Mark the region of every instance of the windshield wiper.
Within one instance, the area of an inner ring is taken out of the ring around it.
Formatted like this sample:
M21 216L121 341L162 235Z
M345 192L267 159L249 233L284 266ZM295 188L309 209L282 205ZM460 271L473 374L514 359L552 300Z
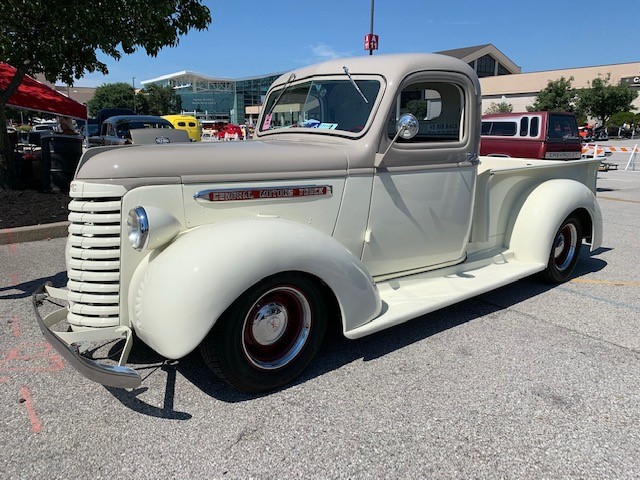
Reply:
M344 71L348 77L351 83L367 104L369 103L367 99L361 90L351 76L349 70L346 66L342 66Z
M271 115L276 106L290 84L296 77L295 73L292 72L282 89L274 102L268 112L267 115Z

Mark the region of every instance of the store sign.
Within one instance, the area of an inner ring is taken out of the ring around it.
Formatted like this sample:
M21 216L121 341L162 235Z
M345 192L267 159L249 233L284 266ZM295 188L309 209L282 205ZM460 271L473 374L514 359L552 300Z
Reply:
M635 86L640 87L640 74L639 76L629 77L625 77L621 78L620 83L623 84L627 84L631 86Z

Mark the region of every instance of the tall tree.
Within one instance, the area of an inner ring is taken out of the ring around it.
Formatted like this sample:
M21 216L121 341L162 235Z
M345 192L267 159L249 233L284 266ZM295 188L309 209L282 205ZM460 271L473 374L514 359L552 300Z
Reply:
M9 98L16 90L26 74L43 74L48 81L72 84L87 72L98 72L108 74L107 65L98 59L97 52L118 60L125 54L130 54L141 48L149 55L154 56L164 47L178 45L180 36L192 29L202 30L207 28L211 20L210 10L199 0L159 0L151 3L145 0L88 0L51 2L47 0L1 0L0 5L0 59L14 66L17 70L7 89L0 91L0 186L6 186L14 170L6 129L6 105Z
M126 108L134 110L134 100L135 92L131 84L123 82L104 84L96 88L93 98L87 104L90 116L95 116L100 109L107 108Z
M557 80L550 80L545 88L539 92L533 105L527 107L527 111L559 111L576 112L575 104L576 93L571 84L574 79L573 77L566 78L562 76Z
M182 109L182 97L171 87L167 86L149 85L139 92L136 96L136 105L139 113L151 115L164 115L180 113Z
M596 78L590 82L590 88L584 89L578 92L578 104L579 108L592 117L598 118L602 125L605 125L608 119L615 113L627 111L636 109L631 103L637 98L638 93L630 88L629 84L610 85L610 74L603 78L601 77Z

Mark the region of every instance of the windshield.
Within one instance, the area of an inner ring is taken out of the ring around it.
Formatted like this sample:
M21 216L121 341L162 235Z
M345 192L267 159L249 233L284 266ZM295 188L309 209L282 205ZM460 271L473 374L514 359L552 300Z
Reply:
M362 94L356 89L349 79L342 80L314 80L286 87L285 91L281 95L282 89L272 92L267 101L264 112L270 112L263 116L260 132L299 127L352 132L359 132L363 130L368 120L380 88L380 82L376 80L354 80ZM362 95L366 97L366 102Z

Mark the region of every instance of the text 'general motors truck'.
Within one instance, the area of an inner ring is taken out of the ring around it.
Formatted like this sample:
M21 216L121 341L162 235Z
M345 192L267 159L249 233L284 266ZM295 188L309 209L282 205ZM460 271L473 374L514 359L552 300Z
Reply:
M584 239L596 250L602 242L602 216L594 194L599 160L553 161L478 156L481 120L481 97L478 79L469 65L450 57L427 54L369 56L330 61L282 75L270 88L252 141L205 144L136 145L90 149L81 160L71 186L70 223L66 255L69 281L66 290L44 285L34 296L35 315L47 340L83 375L104 385L133 388L141 384L140 373L126 365L134 336L168 359L178 359L199 348L212 372L242 391L268 391L294 380L316 355L328 325L338 324L346 338L359 338L537 273L550 282L564 282L572 273ZM88 345L123 338L124 346L117 366L91 359ZM67 301L69 306L42 317L40 305L50 297Z

